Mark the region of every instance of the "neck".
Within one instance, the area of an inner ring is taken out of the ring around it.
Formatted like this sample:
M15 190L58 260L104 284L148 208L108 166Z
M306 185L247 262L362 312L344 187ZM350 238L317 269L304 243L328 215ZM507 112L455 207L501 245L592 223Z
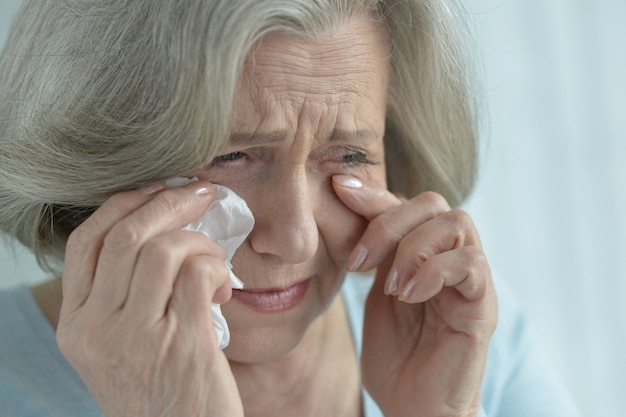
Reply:
M275 362L258 364L246 364L231 362L231 368L236 379L247 417L282 416L318 416L323 415L356 417L361 415L361 400L358 362L342 297L338 295L329 309L313 323L298 346L287 356Z
M30 288L35 299L43 313L52 327L56 329L58 323L60 310L62 302L62 290L61 279L56 278L34 286Z

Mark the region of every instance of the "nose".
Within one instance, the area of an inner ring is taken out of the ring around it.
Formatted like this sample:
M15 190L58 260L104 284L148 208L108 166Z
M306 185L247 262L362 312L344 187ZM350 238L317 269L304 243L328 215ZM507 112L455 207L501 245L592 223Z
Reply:
M315 215L314 199L312 195L305 167L293 167L289 172L283 172L264 181L264 185L257 190L253 211L255 218L255 226L249 237L250 244L255 252L275 259L283 263L296 264L302 263L312 258L317 251L319 235Z

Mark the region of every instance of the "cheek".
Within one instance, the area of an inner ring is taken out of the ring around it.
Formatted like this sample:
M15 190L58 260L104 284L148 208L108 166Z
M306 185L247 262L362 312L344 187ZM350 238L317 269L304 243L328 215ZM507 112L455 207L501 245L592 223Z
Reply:
M345 265L347 259L365 230L368 224L365 218L351 210L339 199L332 188L331 181L328 181L323 188L321 201L325 201L324 206L317 215L317 221L320 232L330 252L337 262ZM349 173L365 183L387 189L385 164L380 164L357 172Z
M334 258L335 262L343 267L354 247L364 232L368 222L361 216L352 211L341 202L336 195L329 182L324 187L324 191L320 200L324 202L317 211L315 216L320 234L332 258Z

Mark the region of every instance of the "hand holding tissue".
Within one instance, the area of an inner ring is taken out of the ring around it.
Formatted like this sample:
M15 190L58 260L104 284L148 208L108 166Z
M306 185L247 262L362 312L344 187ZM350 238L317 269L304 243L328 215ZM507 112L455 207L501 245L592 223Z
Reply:
M231 287L238 289L243 288L243 283L233 274L231 261L237 249L244 242L254 225L254 218L245 201L229 188L220 185L214 184L215 199L204 214L198 219L182 229L187 230L201 232L213 240L227 252L226 264L230 270ZM230 332L226 321L223 315L219 304L212 304L213 322L217 335L219 348L224 349L230 343ZM182 186L194 180L186 178L174 178L167 181L168 188Z

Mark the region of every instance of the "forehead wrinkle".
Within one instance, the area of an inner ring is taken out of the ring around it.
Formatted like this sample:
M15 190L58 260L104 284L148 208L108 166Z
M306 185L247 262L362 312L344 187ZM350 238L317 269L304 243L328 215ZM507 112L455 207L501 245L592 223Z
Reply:
M299 134L301 125L306 126L307 135L313 133L315 140L350 141L378 137L380 126L370 126L369 119L356 115L364 108L384 106L371 92L371 85L386 85L389 62L384 51L388 40L383 31L363 30L363 26L357 26L355 30L339 31L314 39L296 38L277 33L267 35L257 43L247 58L240 78L236 102L239 112L235 112L231 143L247 143L276 142ZM321 114L335 112L334 123ZM319 123L326 119L322 130ZM346 48L347 42L351 43L350 48ZM346 121L339 122L338 116ZM346 25L350 30L356 27ZM387 70L380 70L382 64Z
M262 143L274 143L284 141L288 136L288 132L285 130L279 130L268 132L260 132L256 131L250 132L235 132L230 135L229 143L234 145L238 145Z
M355 141L364 140L375 139L379 136L370 128L353 130L335 128L332 132L329 139L331 141Z
M300 99L306 96L313 100L317 95L328 104L334 104L349 101L350 96L359 96L371 83L378 82L377 74L371 71L367 65L363 65L363 61L359 62L355 59L349 61L342 59L341 66L333 64L321 65L331 69L318 70L312 65L301 71L293 68L301 65L293 62L276 63L263 66L252 74L247 74L244 81L249 93L249 98L257 104L266 104L266 100L281 102L285 100ZM329 101L328 94L335 98Z
M263 120L271 119L274 114L282 114L295 120L305 107L309 108L332 109L336 112L338 108L354 107L358 101L365 100L371 103L373 98L366 94L368 83L358 77L352 77L353 81L349 83L340 80L328 81L321 85L308 83L303 79L296 82L292 80L289 85L279 84L275 86L267 85L258 85L249 89L246 95L249 109L253 108L255 113Z
M375 35L380 38L380 47L390 49L386 31L377 27L373 29L369 26L357 25L358 30L351 30L356 22L352 22L324 35L313 39L301 37L294 42L294 37L280 32L268 34L253 47L245 61L244 68L244 78L248 81L255 81L270 87L281 87L284 83L281 75L288 74L292 77L300 77L314 79L329 79L325 82L333 82L344 83L351 80L358 81L372 82L371 75L365 68L372 67L373 60L371 46L365 31L375 31Z
M289 135L288 131L284 130L278 130L267 132L234 132L230 137L229 144L237 145L263 143L271 143L280 142L286 140ZM331 142L340 141L350 142L355 141L376 139L379 136L370 128L353 130L348 129L334 128L327 139Z
M283 141L296 133L291 129L281 127L288 125L300 126L303 119L317 120L317 125L315 137L319 140L337 142L343 141L348 142L375 139L380 136L373 128L367 127L359 129L350 127L337 127L339 121L335 118L342 112L337 109L345 106L354 107L356 103L350 98L357 98L373 104L372 97L361 95L355 90L346 91L344 85L344 90L340 92L334 91L333 94L320 93L309 93L297 90L287 89L278 92L267 87L250 89L246 95L248 102L248 110L252 112L238 122L230 139L231 144L245 144L274 143ZM329 129L320 129L319 123L324 117L320 114L333 109L337 114L333 117L335 128ZM305 103L312 104L316 110L313 114L309 113L311 106L306 106ZM354 113L350 109L344 116ZM290 123L285 118L295 121ZM323 130L327 131L320 135ZM250 119L251 114L255 115Z

